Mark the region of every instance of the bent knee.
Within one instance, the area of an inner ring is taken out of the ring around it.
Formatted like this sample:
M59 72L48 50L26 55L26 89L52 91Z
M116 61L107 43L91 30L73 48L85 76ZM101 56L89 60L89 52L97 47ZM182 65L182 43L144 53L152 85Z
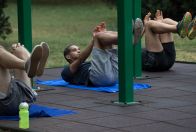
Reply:
M155 21L154 20L150 20L145 23L145 27L148 28L152 27L155 23Z

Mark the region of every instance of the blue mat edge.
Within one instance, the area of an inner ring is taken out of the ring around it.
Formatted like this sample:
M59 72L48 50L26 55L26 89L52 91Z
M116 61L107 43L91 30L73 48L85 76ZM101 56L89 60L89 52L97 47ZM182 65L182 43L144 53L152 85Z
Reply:
M73 88L77 89L90 90L94 91L103 92L114 93L119 91L118 88L118 84L114 85L115 86L105 87L87 87L83 85L73 85L68 83L61 79L47 80L40 80L38 79L34 81L36 82L34 83L48 86L51 86L62 87ZM150 88L152 87L148 84L144 83L134 83L134 85L141 85L145 86L141 88L140 86L140 88L138 87L133 90L138 90ZM56 81L57 82L59 83L57 85ZM54 82L55 80L56 82ZM49 84L46 84L47 83Z

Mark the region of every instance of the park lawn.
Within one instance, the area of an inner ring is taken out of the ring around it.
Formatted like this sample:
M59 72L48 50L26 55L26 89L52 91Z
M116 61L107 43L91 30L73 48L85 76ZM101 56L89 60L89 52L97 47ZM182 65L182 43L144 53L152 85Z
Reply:
M47 42L49 45L51 50L49 59L47 67L59 67L63 66L66 62L64 61L63 52L64 49L67 45L72 43L80 45L82 49L89 43L92 37L91 32L95 25L104 20L107 24L109 30L117 30L117 13L115 8L109 8L105 3L97 2L99 3L79 4L73 4L69 5L63 4L54 5L48 4L33 4L32 9L32 25L33 45L38 44L43 41ZM182 39L176 35L175 36L177 55L177 61L187 61L196 62L196 40L189 41L188 39ZM17 26L17 9L16 4L12 3L8 3L8 8L6 8L6 14L10 16L10 20L13 29L13 33L4 41L0 41L4 43L5 47L9 47L11 43L17 42L18 31Z

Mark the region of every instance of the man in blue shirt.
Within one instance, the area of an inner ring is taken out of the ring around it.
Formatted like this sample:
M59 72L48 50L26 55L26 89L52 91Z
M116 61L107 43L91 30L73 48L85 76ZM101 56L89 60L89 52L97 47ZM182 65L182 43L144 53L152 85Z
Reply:
M118 37L117 32L109 31L106 28L105 23L101 23L94 29L93 34L93 38L89 45L85 48L83 52L81 52L79 47L74 44L72 44L66 47L64 51L64 55L65 59L69 62L69 65L66 65L63 70L61 74L61 75L64 80L73 84L83 85L104 86L114 85L117 82L118 78L118 64L117 41ZM134 37L134 42L138 41L142 31L143 25L141 20L137 19L135 23L135 26L134 31L140 32L136 34L139 36ZM92 57L91 61L85 61L90 55L90 53Z

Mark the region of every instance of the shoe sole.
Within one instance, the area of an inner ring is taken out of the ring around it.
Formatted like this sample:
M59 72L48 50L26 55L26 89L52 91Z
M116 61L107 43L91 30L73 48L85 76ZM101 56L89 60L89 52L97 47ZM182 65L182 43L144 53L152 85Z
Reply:
M140 38L141 38L141 36L143 29L143 23L141 19L137 18L135 21L134 28L134 44L137 44L138 43Z
M42 47L38 45L33 48L35 49L33 49L30 57L27 61L25 65L26 70L27 68L27 73L28 77L33 78L36 74L39 63L41 59L40 52L42 55Z
M184 15L182 22L183 22L183 27L181 31L180 30L180 35L183 39L184 38L187 36L188 32L187 28L188 30L188 26L192 19L192 15L188 12Z
M194 20L193 26L189 32L188 34L188 38L191 40L195 38L196 36L196 20Z
M40 65L39 63L38 69L36 74L37 76L41 76L44 72L44 70L49 54L49 47L47 43L43 42L40 44L42 47L42 52L43 50L42 55L42 57L40 61Z

